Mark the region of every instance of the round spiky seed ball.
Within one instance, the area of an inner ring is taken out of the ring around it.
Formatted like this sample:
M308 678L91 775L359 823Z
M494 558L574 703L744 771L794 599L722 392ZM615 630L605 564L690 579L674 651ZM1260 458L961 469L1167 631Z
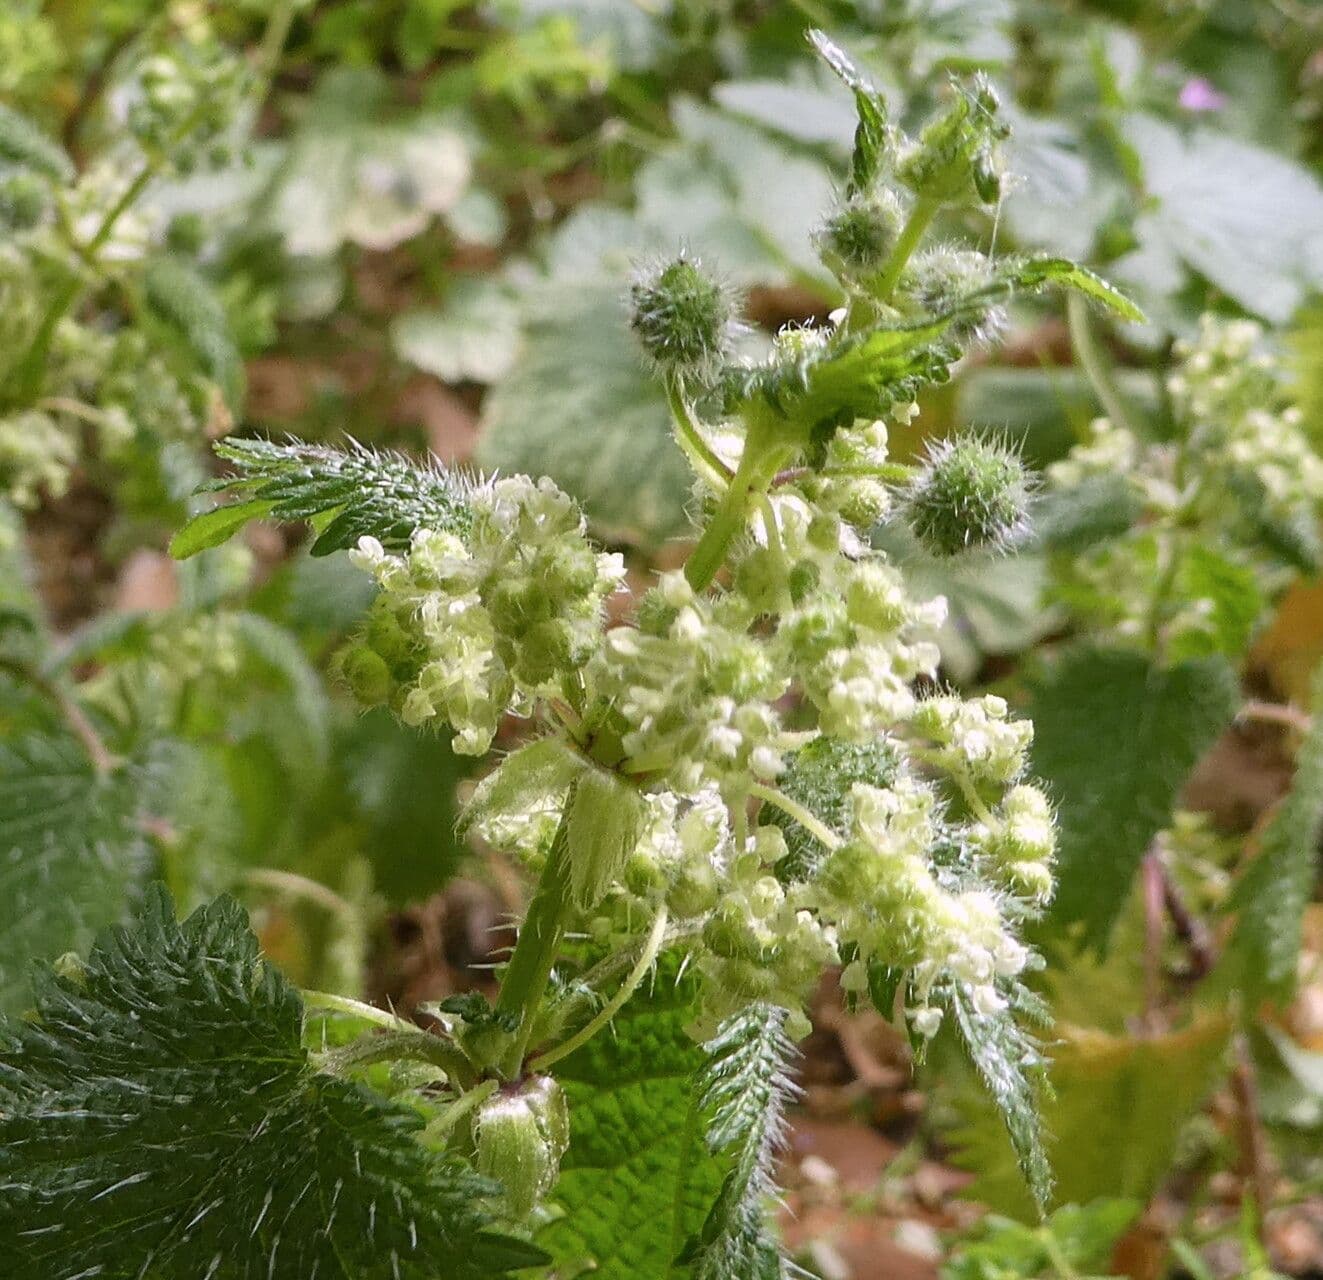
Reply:
M1008 550L1023 540L1029 530L1030 478L1018 455L1001 444L968 436L952 442L944 441L933 446L925 464L906 495L905 510L908 523L922 546L932 554L945 557L978 550L995 552Z
M663 370L706 372L723 357L732 319L731 304L727 289L692 259L682 256L644 273L630 288L630 323L648 358Z
M831 268L852 276L863 275L880 270L886 262L895 246L902 220L900 204L892 193L886 192L876 196L852 198L831 215L818 232L818 245L824 260Z

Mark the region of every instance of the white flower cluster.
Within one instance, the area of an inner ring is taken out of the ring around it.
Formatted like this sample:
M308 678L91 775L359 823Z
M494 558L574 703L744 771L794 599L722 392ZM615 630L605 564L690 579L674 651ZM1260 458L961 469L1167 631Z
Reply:
M1323 511L1323 464L1305 430L1300 410L1287 402L1282 361L1266 351L1264 331L1256 323L1205 316L1195 339L1175 345L1180 362L1168 380L1175 431L1169 439L1148 441L1104 418L1092 423L1088 439L1047 471L1051 487L1065 494L1087 485L1121 484L1137 504L1128 532L1058 560L1059 590L1071 608L1122 634L1136 634L1160 621L1165 638L1180 641L1191 653L1218 642L1206 583L1185 580L1180 571L1185 551L1197 546L1202 557L1216 555L1270 583L1281 579L1283 564L1299 565L1318 556L1314 530ZM1154 583L1170 584L1162 618L1155 612Z
M920 779L905 775L885 789L857 783L853 788L850 838L830 855L804 893L822 919L830 920L834 934L854 954L841 979L846 990L867 991L874 967L907 974L907 1011L917 1034L931 1037L940 1025L941 1009L929 1001L938 985L952 981L964 986L975 1009L987 1015L1006 1007L1001 984L1022 974L1030 952L1017 939L1007 916L1018 895L997 892L943 865L934 856L945 842L958 847L964 833L944 827L935 788ZM1044 830L1030 831L1025 824L1026 809L1046 813L1046 802L1034 788L1020 786L1008 795L1003 811L967 835L968 842L994 862L1029 868L1027 835L1035 844L1035 898L1050 892L1050 863L1054 842L1050 820Z
M1229 322L1205 315L1196 341L1176 345L1183 364L1167 383L1177 415L1191 427L1190 440L1209 474L1253 475L1268 506L1285 517L1299 509L1312 515L1323 503L1323 463L1304 430L1300 408L1283 404L1281 362L1263 349L1264 334L1260 325L1247 321Z
M680 793L690 794L713 782L734 794L746 794L750 778L773 778L782 770L782 752L789 744L774 702L788 690L789 679L766 642L750 631L757 612L738 592L698 597L680 573L664 574L641 608L638 628L613 629L589 675L598 694L608 699L624 724L623 743L631 772L660 771Z
M346 676L364 701L390 701L405 722L416 726L440 720L455 730L454 749L468 755L487 751L503 714L526 707L530 699L552 689L557 678L577 671L600 644L602 602L624 575L620 556L596 553L586 539L583 517L573 502L550 482L517 477L497 482L473 497L474 523L466 539L447 532L419 530L406 554L388 554L375 538L363 538L353 555L357 563L374 575L381 589L358 645L342 660Z

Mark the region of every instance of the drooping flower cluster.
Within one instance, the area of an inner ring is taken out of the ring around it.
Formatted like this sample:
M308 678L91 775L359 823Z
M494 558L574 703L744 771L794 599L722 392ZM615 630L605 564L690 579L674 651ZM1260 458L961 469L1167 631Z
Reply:
M364 538L353 555L381 587L359 640L340 659L344 674L363 702L388 702L409 725L440 723L454 729L456 751L479 755L489 748L504 713L528 709L537 695L560 691L559 679L573 679L600 644L602 602L624 575L620 556L595 552L586 539L583 517L575 504L549 481L516 477L496 482L472 495L473 522L467 536L421 529L405 554L388 554L376 539Z

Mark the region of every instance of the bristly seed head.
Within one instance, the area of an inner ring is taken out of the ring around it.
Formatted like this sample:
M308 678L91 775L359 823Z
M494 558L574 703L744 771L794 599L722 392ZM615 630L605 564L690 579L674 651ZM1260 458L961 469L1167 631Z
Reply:
M662 371L687 372L703 375L711 372L724 356L732 324L732 305L727 287L706 272L698 261L683 254L657 267L644 270L630 288L630 323L648 358Z
M817 235L819 250L828 266L849 276L864 275L881 270L895 246L902 220L902 212L898 201L892 193L884 192L875 196L853 198L843 204L824 223Z
M966 436L955 441L941 441L931 448L925 465L905 496L905 515L914 534L929 553L945 557L973 551L1005 552L1022 542L1029 532L1029 508L1032 490L1031 479L1018 455L1002 443Z

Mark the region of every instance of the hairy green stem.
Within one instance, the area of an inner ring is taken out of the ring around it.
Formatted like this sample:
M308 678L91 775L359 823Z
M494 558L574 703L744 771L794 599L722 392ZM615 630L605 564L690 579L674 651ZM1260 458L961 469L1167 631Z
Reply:
M726 558L730 545L744 526L750 492L770 482L768 467L765 433L756 420L748 424L744 448L738 468L717 509L685 565L685 577L695 592L703 591L711 584Z
M350 1015L391 1030L418 1031L414 1024L391 1012L352 998L330 993L304 989L300 994L305 1007Z
M1067 315L1071 341L1077 358L1108 417L1115 426L1135 434L1135 425L1110 363L1095 338L1090 325L1086 301L1078 294L1072 293L1067 300Z
M573 786L567 796L562 815L535 892L519 932L515 948L504 974L496 1008L519 1019L515 1038L502 1064L503 1073L509 1078L517 1077L527 1052L537 1013L547 989L559 946L564 935L571 896L568 849L568 816L575 796Z
M873 296L880 302L889 302L907 263L917 248L929 226L942 207L939 201L919 198L915 203L904 225L890 257L872 285Z
M534 1058L533 1063L540 1072L574 1052L610 1022L625 1004L651 968L662 947L668 918L667 907L663 904L659 911L635 965L617 991L596 1015L577 1032L559 1045Z
M425 1143L442 1141L446 1139L457 1123L468 1115L497 1091L500 1082L493 1080L486 1080L470 1089L431 1121L418 1137Z
M462 1088L472 1085L475 1079L473 1067L458 1046L422 1029L415 1028L410 1031L390 1030L378 1035L367 1036L320 1056L319 1069L334 1074L341 1074L350 1069L385 1062L408 1060L428 1063L439 1067L457 1087Z
M671 378L666 381L667 400L676 430L677 440L695 467L707 481L719 490L723 489L730 483L733 473L703 437L695 421L677 379Z

